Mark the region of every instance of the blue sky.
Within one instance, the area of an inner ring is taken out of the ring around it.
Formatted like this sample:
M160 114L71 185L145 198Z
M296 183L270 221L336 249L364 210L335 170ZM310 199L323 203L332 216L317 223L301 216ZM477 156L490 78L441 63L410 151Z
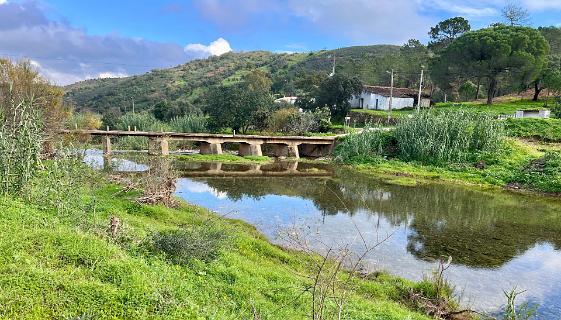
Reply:
M132 75L158 68L177 65L193 59L222 54L230 50L237 51L264 50L279 52L305 51L335 48L353 45L388 44L401 44L414 37L426 43L428 29L441 20L455 16L463 16L469 20L474 28L481 28L502 20L500 10L505 4L504 0L271 0L176 0L162 1L150 0L88 1L54 0L0 0L0 55L14 59L29 58L46 77L59 84L66 84L89 78ZM531 16L530 24L534 26L547 25L561 26L561 0L520 0L515 3L526 8Z

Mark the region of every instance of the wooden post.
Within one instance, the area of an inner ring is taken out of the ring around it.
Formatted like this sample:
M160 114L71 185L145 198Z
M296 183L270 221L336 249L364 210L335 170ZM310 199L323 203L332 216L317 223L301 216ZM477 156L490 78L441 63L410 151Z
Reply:
M111 155L112 151L111 146L111 140L110 136L103 136L102 139L103 150L103 154L104 156L108 156Z

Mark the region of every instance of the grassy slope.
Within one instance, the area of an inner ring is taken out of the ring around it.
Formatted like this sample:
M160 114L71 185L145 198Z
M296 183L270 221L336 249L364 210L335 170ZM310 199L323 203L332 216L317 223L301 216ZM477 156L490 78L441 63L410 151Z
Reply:
M484 169L478 169L469 164L450 164L445 167L430 165L426 165L414 162L406 162L396 159L392 159L378 163L371 163L357 164L355 168L364 173L369 173L380 174L396 177L392 180L399 183L412 184L420 183L423 180L445 181L457 183L478 185L488 187L502 186L506 185L509 174L530 160L538 158L542 153L534 149L519 142L511 141L510 146L510 152L506 153Z
M25 318L29 319L68 318L86 315L91 318L112 318L135 319L155 318L178 319L248 319L253 317L253 307L263 319L301 319L309 317L309 295L301 296L302 288L308 281L296 274L307 274L304 261L310 257L283 250L269 243L253 228L242 222L218 218L203 209L184 204L178 209L140 205L132 201L136 194L117 194L120 188L105 185L92 194L84 194L80 201L85 203L94 199L97 206L85 216L58 216L51 211L35 208L19 200L0 197L0 318ZM174 229L181 225L214 225L230 234L229 243L218 260L210 263L194 261L188 266L174 265L162 256L143 250L142 241L154 231ZM347 318L358 319L426 319L426 317L409 311L397 302L401 292L412 285L405 281L383 275L376 280L359 281L346 306ZM116 240L107 237L105 229L110 216L118 216L124 225L121 237Z
M533 119L528 118L524 119L508 119L506 122L506 128L508 131L509 135L516 137L536 139L548 142L561 142L561 119Z

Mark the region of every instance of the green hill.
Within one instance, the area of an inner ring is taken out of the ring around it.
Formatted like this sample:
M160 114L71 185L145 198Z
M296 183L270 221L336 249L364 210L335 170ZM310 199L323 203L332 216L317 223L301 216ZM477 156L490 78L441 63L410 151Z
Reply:
M145 74L123 78L97 79L82 81L65 87L65 99L79 110L86 109L101 113L130 111L134 100L136 110L151 110L155 104L165 101L169 104L184 105L194 112L199 111L204 94L210 86L232 84L240 80L243 75L254 69L262 69L270 73L273 80L273 91L280 95L287 95L294 92L292 81L298 73L316 71L330 72L332 67L332 56L336 57L337 72L358 76L364 83L377 84L385 82L385 72L399 57L399 46L385 45L376 45L372 46L360 46L306 53L274 53L263 51L228 53L218 57L192 61L172 68L153 70Z

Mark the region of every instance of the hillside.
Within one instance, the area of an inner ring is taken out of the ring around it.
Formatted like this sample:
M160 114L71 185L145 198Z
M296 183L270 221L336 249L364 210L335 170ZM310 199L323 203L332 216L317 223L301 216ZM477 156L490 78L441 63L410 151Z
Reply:
M65 99L79 110L86 109L100 113L113 112L123 112L132 108L133 98L136 110L150 110L155 104L165 101L170 104L183 105L195 112L200 110L201 99L208 88L214 85L236 83L245 74L254 69L262 69L270 73L274 82L273 89L276 94L290 94L293 90L292 79L301 72L320 71L329 72L332 67L332 56L336 56L337 71L359 77L366 83L379 83L384 80L384 72L392 62L399 58L399 46L383 45L360 46L306 53L280 54L263 51L228 53L218 57L192 61L188 63L167 69L153 70L145 74L124 78L86 80L65 87Z

